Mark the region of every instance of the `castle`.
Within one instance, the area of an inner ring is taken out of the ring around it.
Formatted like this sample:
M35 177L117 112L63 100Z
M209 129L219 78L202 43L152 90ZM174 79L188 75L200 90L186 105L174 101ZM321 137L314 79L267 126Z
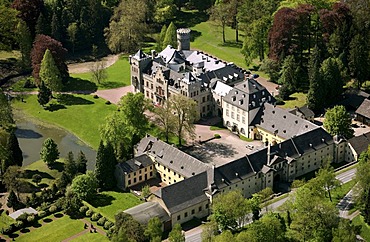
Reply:
M184 223L195 217L201 218L210 214L210 203L218 194L232 190L239 189L246 198L267 187L273 187L280 182L290 182L298 177L319 169L323 162L328 159L334 162L353 161L356 148L349 148L351 143L339 137L333 137L322 128L302 118L302 110L289 111L276 106L274 97L260 84L248 75L249 73L231 63L226 63L202 52L190 50L190 30L180 28L177 32L178 40L178 49L168 46L158 54L154 52L149 56L140 50L130 58L131 70L131 80L135 92L141 92L154 103L160 105L172 95L184 95L196 101L201 117L214 116L222 116L225 127L248 138L260 140L266 144L264 148L217 167L207 164L152 136L145 137L136 146L134 158L116 166L116 174L119 188L126 189L155 177L160 178L167 186L161 188L152 195L149 202L125 211L144 224L150 217L158 216L167 230L177 223Z

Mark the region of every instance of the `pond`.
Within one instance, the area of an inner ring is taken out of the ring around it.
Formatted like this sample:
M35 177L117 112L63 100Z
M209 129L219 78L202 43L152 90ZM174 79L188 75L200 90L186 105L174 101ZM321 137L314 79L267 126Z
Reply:
M40 160L40 151L43 143L46 138L51 138L57 143L59 152L60 152L60 157L66 157L69 151L72 151L74 153L74 157L76 158L80 150L85 154L88 161L87 168L90 170L94 169L96 156L96 151L91 148L85 144L73 134L67 131L57 127L50 125L46 125L31 119L24 116L20 112L15 112L14 117L16 121L17 128L16 133L19 143L21 149L23 153L23 166L28 165L36 161Z

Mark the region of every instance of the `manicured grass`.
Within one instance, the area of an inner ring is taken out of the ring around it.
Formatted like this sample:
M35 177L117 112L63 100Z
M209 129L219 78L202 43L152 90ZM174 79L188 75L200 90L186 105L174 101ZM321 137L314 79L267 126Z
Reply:
M84 223L79 220L74 220L65 215L65 216L49 223L45 224L38 228L35 228L31 231L25 234L21 234L15 241L23 241L27 242L32 241L61 241L74 235L84 230Z
M105 122L105 117L116 109L116 105L106 105L104 99L95 99L90 95L63 95L62 99L58 104L54 100L49 109L54 111L49 111L44 109L38 104L36 95L29 95L24 98L25 102L16 101L13 103L13 107L21 110L26 114L34 117L42 121L57 125L73 133L93 148L97 149L100 140L99 127L101 124Z
M286 193L277 197L267 201L260 206L265 207L266 207L272 204L285 198L289 196L289 193Z
M280 107L284 108L289 109L297 107L302 107L306 102L306 95L307 94L299 92L301 93L295 93L291 95L290 96L291 100L283 101L286 103Z
M368 225L364 222L364 218L360 215L357 215L352 221L354 225L357 225L362 227L360 235L366 240L364 241L370 241L370 226Z
M6 214L5 210L1 210L0 215L0 230L6 227L12 223L15 221L10 217L7 215Z
M21 169L24 171L25 180L32 184L36 186L36 184L32 181L32 177L34 174L38 174L42 176L42 180L39 184L39 187L49 186L52 185L57 178L61 177L63 166L63 164L64 160L59 159L56 163L51 170L46 164L46 163L41 160L35 162Z
M36 91L39 89L37 88L25 88L24 86L27 79L25 78L23 79L18 81L13 84L10 89L15 92L29 92Z
M356 182L353 180L350 181L331 191L332 201L335 205L336 204L352 189Z
M210 126L210 130L215 131L220 130L224 130L228 129L224 127L222 121L218 123L213 126Z
M249 142L253 141L253 139L248 138L241 135L240 134L239 138L244 141Z
M12 51L0 51L0 60L4 60L6 59L13 58L17 59L20 58L21 55L19 51L14 51L14 50Z
M226 43L222 43L222 29L214 22L209 20L205 22L200 23L191 28L192 32L191 33L193 41L191 43L191 49L196 49L201 50L227 62L232 62L238 66L245 69L251 69L254 73L258 73L261 77L266 77L266 74L258 71L259 65L260 64L258 60L248 66L245 61L244 55L241 53L243 40L244 42L243 32L239 30L239 41L237 44L235 41L235 31L229 27L225 28Z
M162 140L166 142L165 137L163 130L159 127L152 123L151 122L148 132L151 135L155 137L157 137ZM176 136L170 133L168 143L170 144L174 144L178 146L179 144L177 136ZM182 145L186 144L186 142L183 138L182 141Z
M102 235L99 233L87 233L80 236L75 239L74 239L70 241L77 242L109 242L109 240L106 236Z
M116 221L115 220L114 216L119 212L135 206L143 202L139 198L134 195L130 193L126 193L114 191L106 191L97 195L94 199L90 204L94 209L96 211L100 213L104 216L112 221Z
M121 87L130 85L130 67L129 62L127 56L121 56L116 63L106 69L108 77L107 80L99 84L91 82L91 72L85 73L71 74L71 79L65 89L68 90L94 90L94 87L100 89L109 89Z

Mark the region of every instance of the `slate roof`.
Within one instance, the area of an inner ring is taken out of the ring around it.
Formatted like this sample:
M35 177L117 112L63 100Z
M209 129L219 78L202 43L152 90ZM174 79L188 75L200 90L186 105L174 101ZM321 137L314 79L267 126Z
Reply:
M136 206L123 211L124 213L132 215L133 218L140 223L146 225L150 219L154 217L158 217L162 223L166 222L170 220L170 218L166 211L159 204L155 202L146 202Z
M265 102L275 103L275 99L271 95L263 86L253 79L248 79L238 84L225 96L223 100L243 110L247 111L262 107Z
M199 75L198 78L202 79L203 82L210 83L211 80L215 78L219 79L224 83L229 83L234 82L238 80L243 80L244 78L244 74L241 69L231 65L227 65L223 67L215 70L209 71L207 71Z
M212 88L212 91L218 95L223 97L224 96L228 94L233 88L232 87L228 85L223 83L224 82L219 81L219 79L212 79L215 80L211 88Z
M152 136L147 136L141 140L137 146L137 155L147 154L153 157L159 163L175 171L183 176L187 178L203 172L210 167L208 165L193 157L180 150L175 147L164 142Z
M208 199L203 190L207 188L207 172L203 172L194 176L193 176L181 181L162 188L153 193L154 195L162 199L165 205L171 214L181 211L189 207L194 205L208 200Z
M146 54L140 49L139 51L138 49L138 53L137 51L134 56L132 56L139 60L145 58L149 56Z
M368 99L370 96L370 94L367 93L363 91L355 89L349 89L345 91L343 100L339 102L340 105L344 105L347 109L354 110L355 110L361 105L364 100L364 99Z
M356 136L348 140L348 141L351 145L358 155L360 155L362 152L367 150L369 145L370 145L370 132L357 136Z
M220 60L202 52L198 51L191 51L192 52L191 55L189 50L187 53L183 55L187 56L186 59L189 63L191 65L195 65L198 63L199 63L203 62L205 71L207 72L209 71L213 71L217 70L226 66L226 64Z
M165 49L160 52L159 55L165 63L177 64L184 63L185 61L185 60L180 53L180 52L173 48L172 46L168 45Z
M127 161L118 163L118 165L122 170L124 172L130 173L138 170L149 166L153 164L153 162L151 158L147 155L146 154L142 154L142 155L135 157Z
M364 99L364 100L361 105L360 105L356 111L356 114L358 114L365 117L370 119L370 100L368 99Z
M306 153L314 151L333 144L333 139L321 126L306 133L293 137L278 144L270 147L270 166L284 161L288 161L288 163ZM250 154L228 163L214 169L214 184L221 189L229 185L252 176L259 172L267 172L272 168L268 166L268 147L266 147Z
M26 208L20 209L8 215L12 218L15 219L16 219L21 215L24 213L33 214L38 214L37 210L33 209L35 208L30 207L28 208Z
M280 108L268 103L264 103L263 109L259 113L252 122L252 124L278 136L287 139L297 135L299 135L314 129L318 128L318 126L291 113L287 110Z
M289 111L291 113L297 115L297 112L303 114L303 115L305 118L314 117L314 112L305 105L301 107L297 107Z

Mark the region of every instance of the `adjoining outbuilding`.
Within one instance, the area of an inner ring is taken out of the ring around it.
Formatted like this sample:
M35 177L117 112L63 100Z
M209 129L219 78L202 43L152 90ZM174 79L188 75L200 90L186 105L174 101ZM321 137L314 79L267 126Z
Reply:
M16 219L23 214L24 214L24 213L37 215L38 214L37 210L33 209L35 208L30 207L26 208L20 209L8 215L12 218L15 219Z

